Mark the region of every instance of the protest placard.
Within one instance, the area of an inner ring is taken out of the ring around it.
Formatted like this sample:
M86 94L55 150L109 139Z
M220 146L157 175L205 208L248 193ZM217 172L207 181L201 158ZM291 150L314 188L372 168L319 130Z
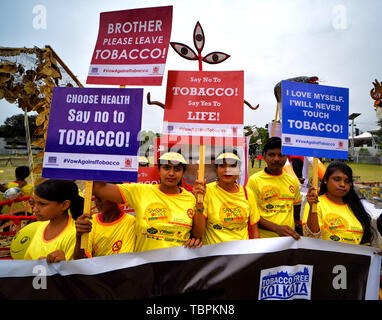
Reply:
M223 144L227 140L232 141L228 145L236 144L243 145L244 141L243 135L244 75L243 71L169 71L168 74L163 132L163 138L173 141L183 137L181 143L192 144Z
M282 154L293 155L320 157L340 159L348 159L348 126L349 104L349 90L344 88L286 81L282 81Z
M86 83L91 84L126 85L161 85L164 72L171 32L172 20L172 6L146 8L108 12L104 12L100 14L100 21L98 37L94 52L92 58Z
M139 139L141 124L143 89L101 88L72 88L54 87L43 164L42 178L50 178L76 180L117 181L137 181Z

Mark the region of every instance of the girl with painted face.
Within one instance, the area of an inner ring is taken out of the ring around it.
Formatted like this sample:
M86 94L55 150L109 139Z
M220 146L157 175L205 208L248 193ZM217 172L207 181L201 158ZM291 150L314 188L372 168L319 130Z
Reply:
M136 235L135 252L150 250L154 249L178 246L195 247L201 245L201 234L197 227L194 226L194 214L195 200L194 196L179 185L186 167L187 163L183 156L179 153L173 152L165 152L158 160L158 167L160 179L159 185L133 183L119 184L114 184L103 182L94 182L93 193L100 199L122 204L127 204L136 211L136 220L135 231ZM190 236L192 231L193 237Z
M75 219L82 214L83 210L84 199L78 193L78 187L73 181L61 180L56 180L52 179L43 182L36 187L34 193L31 203L37 221L42 221L39 226L25 254L24 259L31 260L46 259L48 263L57 262L65 260L72 260L76 241Z
M318 195L313 187L309 188L307 195L307 204L305 205L303 219L303 231L305 236L355 244L359 244L370 245L372 238L372 231L370 219L353 187L353 177L352 170L349 166L342 162L336 162L330 164L327 168L321 184ZM317 203L317 212L312 212L312 204Z
M227 152L223 151L215 160L217 181L205 185L201 180L195 180L193 191L196 197L199 193L204 194L204 199L202 203L196 203L196 212L204 215L203 226L205 230L203 238L204 245L236 240L244 240L249 239L248 221L250 221L251 234L253 238L259 238L259 233L257 223L260 218L253 192L236 183L240 173L240 166L241 162L235 151L231 152Z

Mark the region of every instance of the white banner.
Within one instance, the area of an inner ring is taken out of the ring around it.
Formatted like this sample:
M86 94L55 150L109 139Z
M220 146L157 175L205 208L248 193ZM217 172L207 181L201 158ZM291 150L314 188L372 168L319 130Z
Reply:
M178 136L183 136L181 135L190 136L199 136L216 137L235 138L240 137L241 139L244 135L243 130L243 125L221 124L208 124L208 126L204 125L206 124L193 123L164 122L163 130L163 134Z
M309 148L314 149L318 148L326 150L335 150L348 151L348 139L340 139L320 137L314 136L298 135L286 134L282 134L283 145L296 147L303 148Z
M89 72L89 76L106 77L163 77L165 69L165 64L161 64L129 65L112 65L108 64L106 65L90 65Z
M113 171L125 170L128 171L138 171L138 157L136 156L119 155L101 154L91 154L71 153L45 152L44 154L43 166L46 168L51 168L58 167L61 169L70 169L93 170L100 170Z

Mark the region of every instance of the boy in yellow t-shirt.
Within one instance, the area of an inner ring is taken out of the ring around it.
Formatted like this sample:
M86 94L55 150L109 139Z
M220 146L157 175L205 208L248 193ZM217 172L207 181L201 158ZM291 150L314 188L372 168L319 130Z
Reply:
M124 213L117 204L112 202L95 197L95 203L100 213L92 215L90 221L85 214L78 218L76 222L77 236L74 258L79 259L87 257L95 257L121 253L132 252L134 251L135 241L135 217L129 214ZM84 233L89 233L88 246L89 246L86 252L80 248L81 236Z
M264 170L256 173L249 178L247 186L254 193L260 214L259 229L261 238L284 236L291 236L297 240L301 237L295 230L295 220L299 220L301 198L298 181L294 178L282 170L287 160L287 156L281 153L281 139L277 137L268 138L263 150L263 157L268 166Z

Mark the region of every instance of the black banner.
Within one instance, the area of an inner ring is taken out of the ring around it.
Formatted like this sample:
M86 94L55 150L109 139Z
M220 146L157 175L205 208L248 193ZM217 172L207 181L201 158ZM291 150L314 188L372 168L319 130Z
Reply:
M373 254L373 249L360 246L338 244L327 241L303 238L298 241L288 238L277 238L228 242L196 249L174 248L154 250L141 253L126 254L64 262L48 265L43 261L0 261L0 298L14 300L26 299L51 300L71 299L90 300L138 300L159 298L163 301L218 300L276 300L299 299L324 300L361 300L378 298L380 257Z

